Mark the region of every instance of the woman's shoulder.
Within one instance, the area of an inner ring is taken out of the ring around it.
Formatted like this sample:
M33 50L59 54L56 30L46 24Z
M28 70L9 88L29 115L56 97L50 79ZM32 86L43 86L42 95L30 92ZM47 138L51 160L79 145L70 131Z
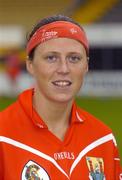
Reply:
M89 112L79 107L78 108L78 112L82 119L83 117L84 121L84 124L85 122L86 126L90 127L90 129L94 131L98 131L101 132L99 131L106 133L104 132L109 133L113 132L112 131L110 127L106 124L104 123L102 119L97 118L96 116Z

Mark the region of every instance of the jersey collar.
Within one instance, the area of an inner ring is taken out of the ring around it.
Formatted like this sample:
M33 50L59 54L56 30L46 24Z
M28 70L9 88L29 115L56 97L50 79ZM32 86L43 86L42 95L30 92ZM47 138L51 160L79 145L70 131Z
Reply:
M20 94L19 98L19 102L22 107L24 110L24 111L32 121L35 125L41 128L48 128L44 121L42 119L39 115L34 108L32 104L32 99L34 91L34 89L29 89ZM71 123L71 124L76 123L82 123L84 120L84 118L81 113L79 108L76 105L74 101L72 108Z

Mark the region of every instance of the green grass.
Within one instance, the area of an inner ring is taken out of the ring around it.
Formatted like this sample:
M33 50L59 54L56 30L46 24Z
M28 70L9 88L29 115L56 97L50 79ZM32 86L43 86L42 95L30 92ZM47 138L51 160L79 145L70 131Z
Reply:
M118 99L114 98L77 98L77 104L81 107L89 112L94 115L102 121L112 129L117 141L118 146L120 154L121 160L122 158L122 97L121 99L117 98ZM15 99L7 98L3 97L1 98L0 99L0 110L4 109L6 107L14 101L15 101Z
M0 97L0 111L7 107L8 106L13 102L15 101L15 98L10 98L4 97Z

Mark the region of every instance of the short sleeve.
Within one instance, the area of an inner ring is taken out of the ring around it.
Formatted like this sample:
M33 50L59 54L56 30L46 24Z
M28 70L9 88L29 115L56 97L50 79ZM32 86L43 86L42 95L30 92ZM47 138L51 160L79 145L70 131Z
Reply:
M115 147L114 151L114 155L115 169L115 174L116 180L122 180L122 169L120 165L120 159L117 147Z
M4 166L3 163L3 158L2 145L0 140L0 179L3 179Z

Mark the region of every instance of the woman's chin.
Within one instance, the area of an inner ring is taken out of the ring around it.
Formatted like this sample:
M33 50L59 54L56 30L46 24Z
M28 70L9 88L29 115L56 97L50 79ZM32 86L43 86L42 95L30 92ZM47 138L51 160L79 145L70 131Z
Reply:
M74 99L73 96L63 95L59 96L55 96L53 100L58 103L68 103L72 101Z

